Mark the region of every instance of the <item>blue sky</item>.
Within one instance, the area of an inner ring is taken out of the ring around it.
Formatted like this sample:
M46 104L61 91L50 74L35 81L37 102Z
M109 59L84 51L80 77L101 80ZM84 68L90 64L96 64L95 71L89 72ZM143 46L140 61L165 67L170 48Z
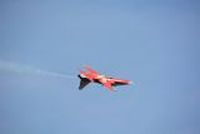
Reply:
M4 61L10 61L64 74L77 75L79 70L83 65L88 64L100 72L132 80L137 84L133 86L118 87L118 92L112 93L97 85L91 84L83 91L79 91L77 87L79 83L78 79L68 79L31 75L22 75L11 72L10 73L0 72L0 134L76 134L80 133L85 134L123 134L200 134L200 85L199 78L200 74L199 51L200 47L199 34L199 2L195 0L137 0L133 1L127 0L103 0L99 1L83 0L71 1L70 0L46 1L2 0L0 3L0 59Z

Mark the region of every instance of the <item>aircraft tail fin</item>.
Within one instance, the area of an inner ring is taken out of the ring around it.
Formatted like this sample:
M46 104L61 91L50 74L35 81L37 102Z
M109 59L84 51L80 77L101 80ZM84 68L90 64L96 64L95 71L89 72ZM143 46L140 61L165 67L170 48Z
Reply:
M89 79L81 77L81 75L79 75L77 76L81 79L80 80L79 90L81 90L91 82Z

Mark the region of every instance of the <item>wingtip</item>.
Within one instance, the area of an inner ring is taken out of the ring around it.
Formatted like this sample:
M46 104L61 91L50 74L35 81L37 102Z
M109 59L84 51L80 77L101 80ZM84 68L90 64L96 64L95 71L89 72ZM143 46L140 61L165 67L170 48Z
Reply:
M84 64L83 67L87 69L87 68L91 68L91 66L87 64Z

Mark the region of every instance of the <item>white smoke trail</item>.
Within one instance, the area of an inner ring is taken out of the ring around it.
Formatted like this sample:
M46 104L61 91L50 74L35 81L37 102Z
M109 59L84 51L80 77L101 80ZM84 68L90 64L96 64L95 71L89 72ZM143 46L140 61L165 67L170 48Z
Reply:
M56 77L72 79L76 77L70 76L72 75L67 75L54 72L42 70L38 68L35 68L30 66L18 64L12 62L0 61L0 72L11 72L19 74L28 74L26 75L30 74L28 75L32 74L36 75L49 76Z

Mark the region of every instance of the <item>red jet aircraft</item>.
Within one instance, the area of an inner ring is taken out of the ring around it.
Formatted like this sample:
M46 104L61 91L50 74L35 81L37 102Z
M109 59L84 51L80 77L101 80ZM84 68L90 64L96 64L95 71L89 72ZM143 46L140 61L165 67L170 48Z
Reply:
M104 75L99 74L99 73L88 66L85 66L86 71L84 71L80 70L80 74L77 76L79 77L81 81L80 82L79 90L81 90L87 85L91 82L97 83L102 85L106 88L112 91L116 91L112 88L115 86L125 85L129 85L133 82L132 81L120 79L115 78L111 77L108 77Z

